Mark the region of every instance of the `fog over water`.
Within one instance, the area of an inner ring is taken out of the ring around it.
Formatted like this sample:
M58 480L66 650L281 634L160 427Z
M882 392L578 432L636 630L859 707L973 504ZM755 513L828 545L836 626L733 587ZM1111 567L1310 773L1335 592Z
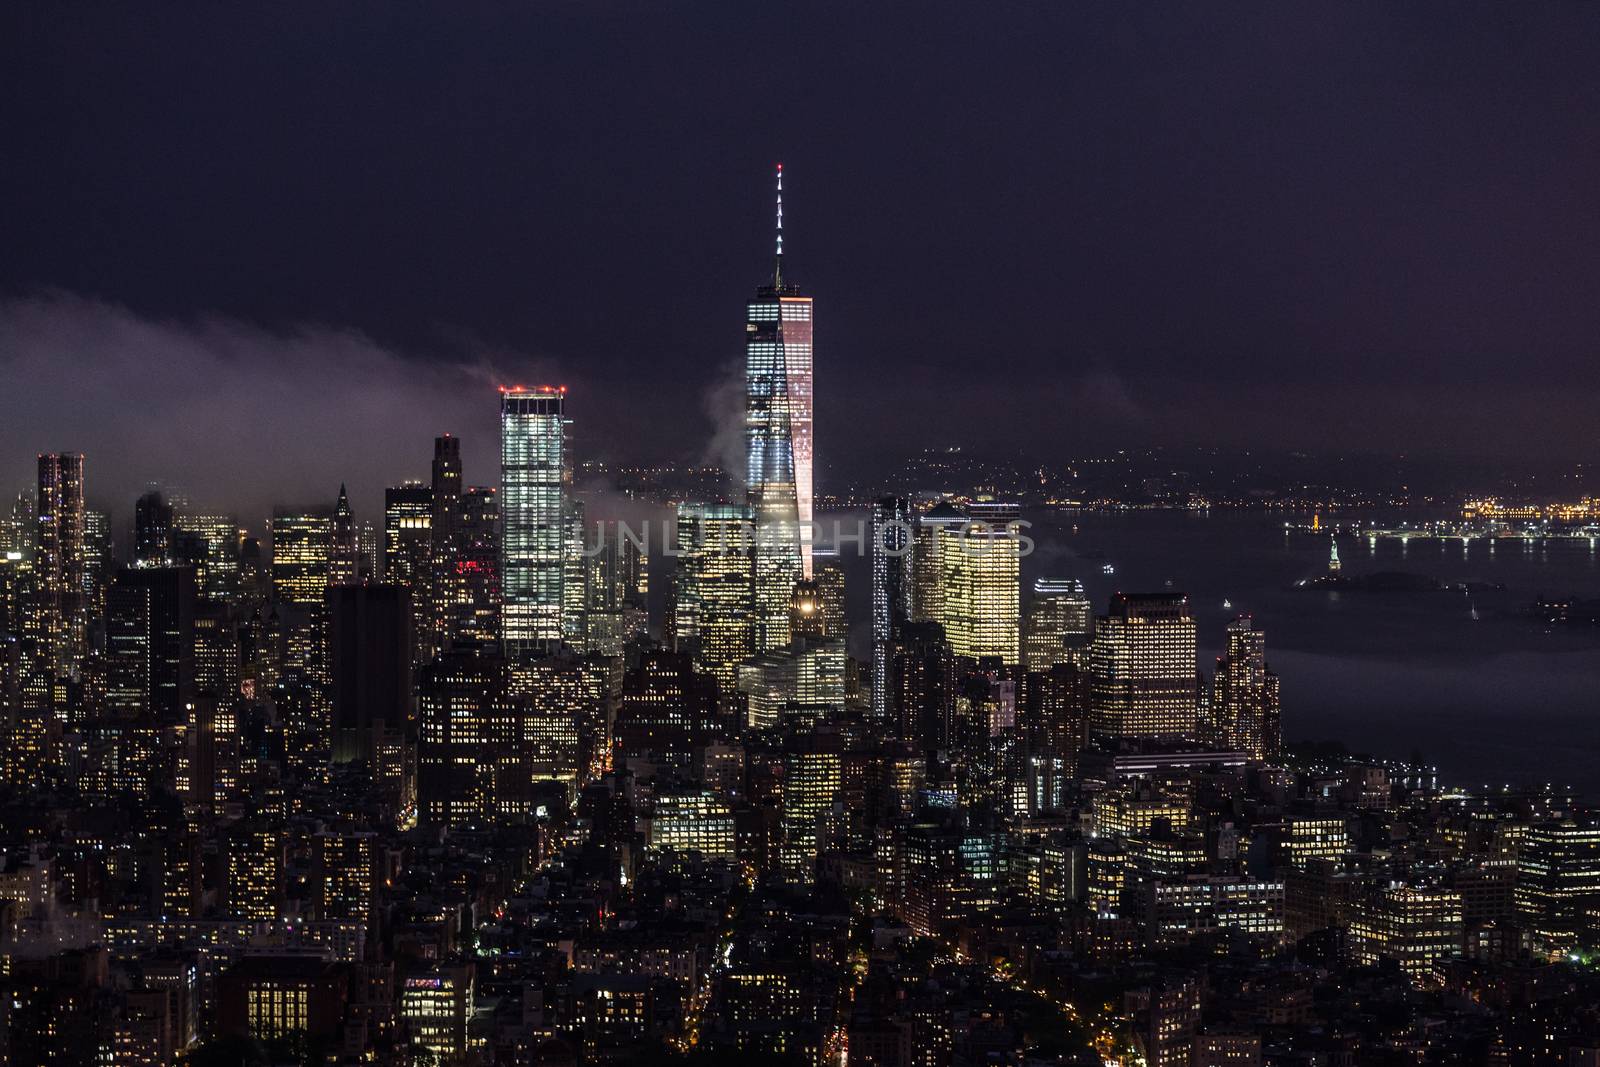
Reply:
M1452 783L1563 782L1600 794L1600 628L1548 628L1519 613L1541 594L1600 597L1600 550L1585 540L1510 541L1377 540L1340 537L1339 547L1346 576L1398 570L1450 582L1502 583L1506 588L1470 594L1459 592L1385 593L1296 589L1293 583L1327 571L1328 537L1285 532L1283 513L1217 510L1212 512L1030 513L1037 550L1023 562L1024 599L1037 575L1080 578L1100 613L1114 592L1180 591L1188 594L1199 626L1200 664L1210 673L1229 619L1248 612L1267 634L1269 664L1282 677L1284 728L1289 740L1338 740L1354 750L1402 758L1417 750ZM855 651L863 651L869 577L864 562L847 559ZM1345 512L1337 520L1348 523L1367 516Z

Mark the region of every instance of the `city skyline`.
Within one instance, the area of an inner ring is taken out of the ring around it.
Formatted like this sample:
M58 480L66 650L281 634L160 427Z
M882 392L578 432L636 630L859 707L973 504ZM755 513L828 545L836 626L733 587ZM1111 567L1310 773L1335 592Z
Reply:
M1600 174L1589 118L1600 103L1600 20L1582 6L972 4L659 7L634 2L80 7L25 0L0 12L5 255L0 256L0 969L0 1067L1600 1067L1600 467L1592 433L1600 221L1586 194Z
M261 454L326 463L303 439L320 436L329 455L382 441L347 477L360 505L396 477L383 461L403 444L382 414L390 405L442 415L436 429L476 443L494 424L473 412L483 384L560 380L588 399L594 454L629 462L694 460L647 415L665 405L701 427L742 357L731 308L765 271L770 201L757 176L781 158L800 189L790 275L828 307L824 348L848 374L821 379L820 467L855 467L899 441L1021 451L1048 459L1126 424L1167 445L1272 443L1294 449L1501 453L1595 461L1583 418L1591 397L1593 217L1582 194L1600 175L1575 126L1600 42L1577 10L1540 4L1504 17L1425 6L1320 17L1310 5L1160 15L1069 9L1002 16L939 3L898 47L829 55L830 40L877 40L883 14L823 4L799 33L786 11L743 10L725 27L792 41L767 62L736 49L699 65L728 79L678 78L653 51L636 56L616 30L654 34L699 57L716 39L667 14L600 10L559 19L571 51L518 65L506 50L538 38L534 16L404 14L368 27L354 11L329 16L328 38L221 12L135 24L103 7L67 24L26 3L7 10L7 68L31 87L5 115L12 254L0 269L0 360L74 403L0 404L6 484L28 479L14 454L76 448L102 456L103 483L133 488L156 475L251 490L249 504L284 492L289 478L253 462ZM318 434L295 434L244 404L237 434L198 448L212 422L192 415L254 394L296 407ZM387 64L366 52L339 63L340 43L370 33L373 49L436 33L456 50L416 64ZM102 43L115 58L92 87L59 83L47 63L91 60ZM483 117L480 123L413 123L401 102L423 96ZM272 48L301 59L266 98L250 88ZM625 55L637 81L561 91ZM122 404L144 407L168 433L110 424ZM1012 414L930 430L953 404ZM645 283L622 315L611 302L620 266ZM664 137L681 108L710 122L699 136ZM836 71L832 88L790 92L821 68ZM191 63L212 72L205 94L184 92ZM1219 123L1204 153L1188 133L1201 118ZM102 157L87 130L110 131L120 151ZM656 113L625 105L659 87ZM959 63L964 41L994 62ZM1353 88L1324 93L1323 74ZM575 150L606 128L604 147ZM205 152L200 130L229 149ZM949 151L963 137L984 152Z

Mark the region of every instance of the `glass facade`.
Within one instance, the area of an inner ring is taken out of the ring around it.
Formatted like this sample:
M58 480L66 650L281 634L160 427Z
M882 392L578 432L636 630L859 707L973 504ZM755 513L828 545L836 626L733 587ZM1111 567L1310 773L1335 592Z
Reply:
M501 408L502 636L508 655L519 656L555 646L562 636L564 528L563 511L566 425L564 413L565 387L541 387L529 390L518 387L503 391Z

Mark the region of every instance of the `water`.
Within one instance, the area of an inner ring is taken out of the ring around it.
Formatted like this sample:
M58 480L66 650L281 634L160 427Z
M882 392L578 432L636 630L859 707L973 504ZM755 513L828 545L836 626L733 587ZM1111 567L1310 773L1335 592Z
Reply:
M1079 577L1098 607L1116 590L1187 592L1200 630L1201 662L1210 668L1228 620L1247 612L1268 635L1269 663L1282 679L1284 730L1288 739L1340 740L1352 749L1405 759L1417 750L1450 781L1474 784L1567 783L1593 795L1600 786L1600 629L1544 627L1519 613L1541 594L1600 597L1600 552L1585 539L1532 542L1339 538L1344 575L1403 570L1448 582L1504 584L1503 591L1390 593L1296 589L1295 581L1327 573L1328 537L1284 532L1282 513L1219 511L1209 513L1147 512L1034 515L1037 551L1023 563L1025 589L1039 573ZM1340 521L1388 518L1341 513ZM1105 562L1115 566L1114 577L1101 573Z
M1549 628L1518 614L1541 594L1600 597L1600 553L1586 541L1503 542L1444 540L1339 540L1344 575L1403 570L1448 582L1503 584L1506 588L1469 595L1458 592L1388 593L1295 589L1294 582L1327 573L1328 538L1285 533L1283 512L1219 510L1208 513L1161 511L1027 514L1038 548L1023 563L1024 599L1036 575L1080 578L1101 613L1114 591L1188 593L1199 628L1200 663L1209 674L1229 620L1247 612L1267 634L1269 663L1282 679L1284 729L1289 740L1338 740L1353 750L1404 760L1417 751L1450 782L1474 785L1561 783L1600 798L1600 628ZM865 562L845 556L853 653L867 655L870 577ZM1339 521L1386 520L1391 516L1342 512Z

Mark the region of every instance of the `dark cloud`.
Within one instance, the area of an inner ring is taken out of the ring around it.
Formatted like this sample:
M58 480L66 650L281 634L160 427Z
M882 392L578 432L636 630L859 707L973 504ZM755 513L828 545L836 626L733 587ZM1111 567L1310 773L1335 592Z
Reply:
M770 269L770 164L785 160L787 274L817 296L817 451L826 471L953 440L1059 452L1150 441L1451 450L1475 444L1552 457L1593 457L1594 339L1600 335L1600 137L1600 23L1587 5L1480 2L1089 3L523 4L60 5L27 1L0 7L0 202L5 204L0 297L54 288L109 302L213 344L204 315L227 316L298 375L293 351L335 382L372 381L372 350L389 354L397 380L371 382L413 438L364 463L409 465L480 362L517 366L531 357L572 386L580 450L633 460L725 454L703 400L742 349L742 302ZM293 440L235 480L256 496L307 492L290 466L336 412L266 366L252 370L258 424ZM32 421L0 429L7 453L32 452L72 427L38 420L74 402L42 391L64 379L52 368L34 394ZM184 413L235 441L220 412Z
M274 503L331 503L340 481L348 481L357 507L380 508L382 486L427 475L433 434L451 432L463 437L469 479L497 481L497 383L533 369L531 365L424 361L403 358L355 331L309 326L278 333L213 315L186 321L149 321L115 305L60 293L0 303L0 374L27 387L0 389L0 419L7 445L3 458L7 485L29 485L33 453L65 449L86 453L90 500L127 516L135 495L147 481L183 486L198 505L236 509L247 523L266 515Z

